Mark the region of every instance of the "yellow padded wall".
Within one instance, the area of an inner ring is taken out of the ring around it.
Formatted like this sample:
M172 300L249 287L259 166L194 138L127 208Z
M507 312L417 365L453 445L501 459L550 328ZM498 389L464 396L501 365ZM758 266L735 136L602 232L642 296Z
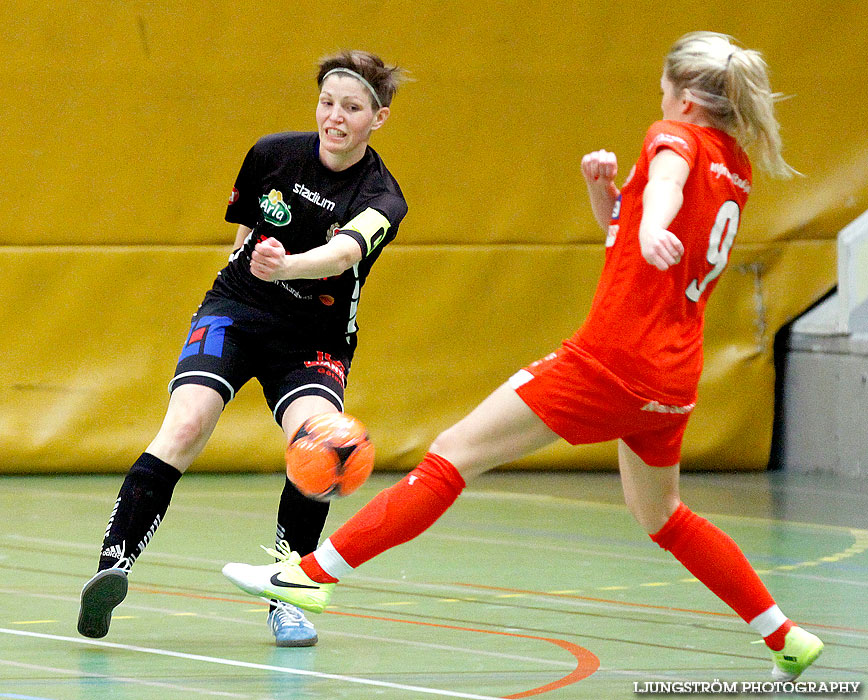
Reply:
M7 171L0 225L0 241L7 244L222 243L227 237L219 218L245 151L263 132L313 129L315 60L342 46L368 47L409 68L415 80L395 98L393 119L373 140L405 188L416 223L402 231L403 243L598 241L583 199L578 164L584 152L605 146L617 152L626 175L648 123L659 117L659 73L667 46L684 31L707 27L728 32L768 54L775 89L795 97L778 105L789 159L809 177L782 184L761 180L752 197L740 240L827 237L868 207L868 161L863 96L855 87L864 83L868 25L863 0L843 0L833 5L778 0L762 3L702 6L689 0L636 0L618 11L595 0L532 3L483 0L473 4L408 0L350 1L334 7L304 0L255 7L222 0L207 3L20 1L3 5L3 156Z
M410 467L430 439L521 366L549 350L578 326L586 311L602 261L601 235L590 215L578 166L582 154L603 146L618 153L622 177L636 158L644 130L659 114L658 74L668 45L683 32L703 27L728 32L767 53L775 89L796 97L779 105L787 158L807 176L783 183L759 175L729 267L709 305L705 375L685 446L685 468L762 468L767 460L773 405L771 343L775 332L834 284L834 234L868 206L868 134L864 128L865 98L856 88L866 78L868 23L861 0L843 1L830 8L792 1L701 7L694 2L639 0L620 12L598 2L462 3L351 0L335 8L304 0L247 7L221 0L205 4L144 2L41 3L22 0L3 6L2 154L5 171L0 219L0 317L5 331L0 345L0 471L123 470L155 434L166 405L165 389L192 312L224 260L235 229L222 221L226 199L246 149L265 132L313 129L316 59L343 46L367 48L407 67L415 78L398 93L389 123L372 141L403 186L411 212L372 274L362 299L360 345L348 387L348 408L368 422L384 467ZM279 469L283 443L255 384L232 402L196 469ZM559 445L521 462L526 466L609 467L612 445L574 449Z
M225 256L223 248L154 247L141 250L128 247L0 248L0 293L9 303L0 308L0 325L19 330L6 336L0 400L0 450L5 471L120 470L142 450L158 428L167 401L166 386L201 294ZM360 348L349 377L347 408L366 422L377 445L382 467L410 467L438 431L455 421L517 369L554 348L579 323L593 293L602 251L591 245L428 246L405 245L385 250L375 279L364 289L360 321ZM699 402L686 439L685 468L761 468L765 463L771 429L773 374L771 359L772 332L824 289L812 273L813 265L831 266L835 250L829 242L751 245L737 249L708 307L707 365ZM229 405L196 469L279 469L283 439L253 381ZM523 462L536 467L603 467L612 465L612 445L578 448L558 445ZM427 276L408 285L407 270L428 270Z

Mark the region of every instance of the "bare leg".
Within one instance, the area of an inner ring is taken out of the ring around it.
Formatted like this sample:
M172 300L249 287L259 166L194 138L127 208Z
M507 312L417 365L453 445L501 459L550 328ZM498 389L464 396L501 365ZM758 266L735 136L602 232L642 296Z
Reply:
M650 534L656 533L665 525L680 503L679 488L679 464L663 468L648 465L632 450L624 442L618 440L619 469L626 505L639 524Z
M319 573L335 579L385 550L414 538L433 524L452 504L470 479L500 464L516 459L557 439L556 435L537 417L507 384L496 390L465 418L439 435L420 464L398 483L380 493L341 527L312 554L305 557L301 562L317 575L316 567L323 566Z
M157 435L145 451L176 468L181 473L185 472L192 462L201 452L213 432L224 406L222 398L218 392L209 387L187 384L176 388L172 393L164 420Z
M330 401L322 396L314 395L300 397L291 402L284 412L282 419L282 426L288 443L303 422L308 418L317 414L338 412L337 407Z
M463 419L440 434L428 450L446 459L457 469L466 482L497 466L522 457L557 440L558 436L527 406L511 387L504 383L485 399Z
M762 636L772 650L780 652L793 625L780 610L764 585L738 546L729 536L706 519L695 514L680 501L678 485L679 465L660 468L648 465L623 442L619 442L619 464L626 503L636 519L658 545L669 552L697 578ZM804 656L803 660L783 663L788 668L803 668L810 664L822 648L822 643L812 635L801 630L794 633L806 644L806 652L795 652L795 657Z

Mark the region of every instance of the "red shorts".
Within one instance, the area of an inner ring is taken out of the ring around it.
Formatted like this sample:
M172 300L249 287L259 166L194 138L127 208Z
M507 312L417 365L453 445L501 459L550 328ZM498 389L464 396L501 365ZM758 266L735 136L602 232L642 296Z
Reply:
M693 403L683 406L665 405L651 398L639 395L589 354L580 348L563 346L555 352L521 370L510 378L508 383L528 406L558 435L573 445L602 442L620 438L648 465L661 467L674 465L680 462L681 444Z

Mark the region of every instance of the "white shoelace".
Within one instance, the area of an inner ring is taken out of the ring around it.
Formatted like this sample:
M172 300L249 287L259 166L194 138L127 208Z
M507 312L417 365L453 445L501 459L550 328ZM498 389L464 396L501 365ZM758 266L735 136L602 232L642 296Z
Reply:
M275 558L280 562L287 562L291 564L296 564L300 561L301 557L298 553L291 550L286 540L282 540L277 543L275 548L272 548L261 545L260 546L266 553Z
M276 608L272 611L272 626L275 627L282 623L284 624L295 625L299 624L304 625L309 623L303 613L294 606L278 601L272 601Z

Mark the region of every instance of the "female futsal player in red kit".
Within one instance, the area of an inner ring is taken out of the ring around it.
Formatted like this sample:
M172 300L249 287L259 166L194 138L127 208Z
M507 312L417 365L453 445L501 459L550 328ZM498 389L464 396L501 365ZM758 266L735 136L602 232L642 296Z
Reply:
M380 493L312 553L263 566L227 563L223 573L247 593L284 600L315 613L325 608L337 581L371 558L424 532L455 500L471 478L562 438L575 445L618 439L619 468L627 507L654 542L669 552L760 635L772 653L774 679L793 680L819 656L823 642L786 618L735 542L707 520L693 513L679 497L679 465L683 433L695 403L702 364L703 315L706 302L726 264L753 181L747 147L770 174L787 177L795 172L784 162L765 61L758 52L737 47L727 35L696 31L679 38L667 55L661 80L663 119L649 127L640 156L621 190L616 187L617 159L607 150L587 154L581 162L594 216L607 234L605 265L587 319L575 334L550 355L517 372L466 417L437 437L422 462L400 482Z

